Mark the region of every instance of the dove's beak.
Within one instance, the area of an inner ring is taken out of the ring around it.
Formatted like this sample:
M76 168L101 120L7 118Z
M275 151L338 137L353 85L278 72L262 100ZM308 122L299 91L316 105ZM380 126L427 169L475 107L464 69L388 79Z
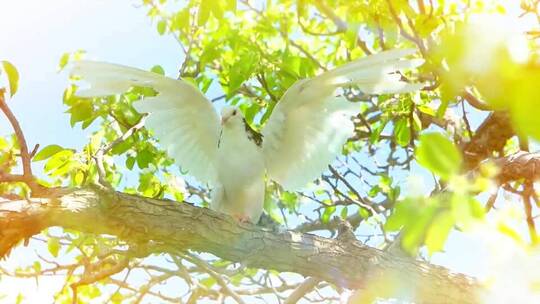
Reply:
M225 115L221 117L221 124L222 126L226 124L227 124L227 122L234 116L232 115L228 114L230 115Z
M221 124L222 126L227 122L230 117L228 116L224 117L221 117Z

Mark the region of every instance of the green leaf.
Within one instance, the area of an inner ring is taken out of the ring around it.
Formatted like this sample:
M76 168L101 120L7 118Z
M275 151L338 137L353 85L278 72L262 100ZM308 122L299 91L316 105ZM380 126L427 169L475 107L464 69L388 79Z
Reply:
M125 163L127 168L130 170L132 170L134 166L136 159L134 157L128 156L126 159Z
M60 243L58 238L54 237L50 237L48 240L47 245L48 250L51 254L53 256L57 258L60 247Z
M409 125L408 120L407 118L400 118L397 122L394 129L395 140L400 146L405 147L410 143L411 134Z
M34 261L33 265L32 266L35 272L37 273L41 271L42 267L41 263L39 262L41 261Z
M124 153L130 149L133 145L134 143L132 139L128 139L114 146L111 151L114 155L119 155Z
M336 208L335 206L331 206L326 208L325 209L325 210L321 217L321 221L324 223L328 223L332 215L336 210Z
M16 68L13 64L8 61L2 61L3 68L7 75L9 84L10 95L11 97L18 91L19 74Z
M216 280L212 277L210 277L200 280L200 283L204 286L208 288L212 288L211 287L216 284Z
M444 246L449 234L454 226L455 220L453 215L451 211L446 211L439 214L434 218L432 223L428 229L426 236L425 243L430 254L439 251L443 250Z
M165 72L163 68L160 65L156 65L151 68L151 72L153 72L161 75L165 75Z
M123 295L119 292L115 292L111 297L110 299L112 303L116 304L117 303L122 303L125 297L124 295Z
M412 200L408 199L397 203L392 213L384 225L384 229L389 232L396 231L400 230L403 226L407 225L410 221L415 216L416 212Z
M231 11L236 11L237 5L237 0L226 0L226 4L225 9Z
M15 304L22 304L24 299L24 295L22 293L18 293L17 297L16 298Z
M505 96L511 109L511 113L512 121L518 132L524 135L528 135L532 136L538 140L540 140L540 130L538 122L540 115L540 92L538 88L538 79L540 79L540 70L532 72L523 71L524 76L516 86L512 97Z
M44 166L44 170L47 172L57 169L64 165L70 160L74 153L73 151L68 149L64 149L64 150L58 152L48 159Z
M210 13L212 5L212 4L210 0L202 0L199 8L198 15L198 25L200 26L204 26L208 20Z
M71 113L71 117L70 122L73 127L77 122L84 121L91 118L94 111L91 100L79 100L79 102L72 106L67 112Z
M346 219L348 215L348 209L347 207L343 207L341 211L340 216L342 219Z
M174 15L172 19L171 26L171 31L181 30L187 30L189 27L190 16L189 9L183 9Z
M220 20L223 18L223 14L224 14L223 10L220 5L219 2L216 2L211 5L211 10L212 14L216 19Z
M60 71L67 65L69 61L70 55L69 53L64 53L61 57L59 61L58 70L59 71Z
M64 148L58 145L54 144L53 145L49 145L45 147L39 152L34 156L33 161L39 161L47 159L52 156L61 151L65 150Z
M377 121L372 128L372 132L370 136L369 140L371 144L374 144L378 142L380 138L380 135L386 126L386 125L388 122L387 120L383 119L378 121Z
M416 209L421 209L416 211L414 215L409 217L408 224L404 227L402 243L403 247L406 251L412 255L414 255L425 240L426 233L439 207L437 200L429 199L428 205L424 206L415 205Z
M423 113L427 114L431 116L436 116L436 112L430 107L426 105L418 105L415 107Z
M154 154L150 151L148 149L144 149L138 153L136 159L138 167L141 169L147 168L148 166L152 161L154 157Z
M231 97L236 90L241 87L242 83L251 77L257 65L258 59L258 55L249 51L244 51L246 52L241 53L239 57L233 65L231 66L230 71L229 80L228 97Z
M252 124L255 116L259 111L261 107L256 103L251 104L249 103L245 103L240 106L240 110L243 112L245 120L246 120L248 124Z
M160 35L163 35L165 33L167 25L167 21L165 20L160 20L157 24L157 30Z
M366 210L368 209L363 208L359 208L358 212L360 216L364 219L368 219L371 215L370 211Z
M448 180L453 175L458 173L460 169L462 161L462 157L458 149L453 143L440 133L425 133L420 136L420 142L418 147L415 152L417 162L424 167L428 169L442 178Z

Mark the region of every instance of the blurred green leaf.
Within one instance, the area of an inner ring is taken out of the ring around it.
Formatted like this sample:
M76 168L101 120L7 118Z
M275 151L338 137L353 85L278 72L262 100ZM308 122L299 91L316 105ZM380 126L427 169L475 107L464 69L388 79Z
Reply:
M178 12L173 16L171 26L171 31L182 30L180 31L185 30L187 31L189 27L190 18L189 9L183 9Z
M59 71L63 69L68 63L70 58L70 54L68 53L64 53L61 57L59 61L58 69Z
M430 254L438 251L442 251L447 238L455 223L454 215L449 211L445 211L435 216L433 220L433 224L429 226L426 236L425 243Z
M165 72L163 68L160 65L156 65L151 68L151 72L153 72L161 75L165 75Z
M13 64L8 61L1 61L3 68L6 73L8 78L10 95L12 98L14 94L15 95L18 89L19 79L19 74L16 68Z
M204 26L208 20L210 13L212 9L212 5L211 0L201 0L201 2L198 13L198 25L200 26Z
M165 20L160 20L157 24L157 30L160 35L163 35L165 33L167 26L167 21Z
M50 252L52 256L57 257L58 257L58 255L60 247L60 242L58 238L56 237L49 237L47 244L48 251Z
M462 161L462 157L459 151L455 145L443 135L439 133L425 133L420 136L420 142L415 152L416 158L419 164L428 169L439 176L444 179L448 179L453 175L458 173L460 169Z

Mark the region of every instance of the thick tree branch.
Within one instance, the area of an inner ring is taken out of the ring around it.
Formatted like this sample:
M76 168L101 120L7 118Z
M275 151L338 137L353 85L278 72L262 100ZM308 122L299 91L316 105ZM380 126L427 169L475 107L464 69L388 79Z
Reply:
M498 183L502 184L522 179L530 181L540 180L540 152L528 153L530 152L521 151L504 157L499 158L494 161L500 170L497 176Z
M509 139L515 135L511 123L508 112L493 112L485 119L483 123L479 126L470 142L466 143L462 148L463 153L465 160L464 170L468 171L474 168L482 161L493 156L493 152L497 152L502 151L508 139Z
M21 239L26 239L47 227L58 226L88 233L115 235L131 244L149 244L148 248L157 252L176 252L187 249L211 253L219 257L251 267L299 273L305 276L316 277L340 286L357 289L366 288L374 289L370 282L378 282L390 276L404 288L414 291L417 303L476 303L481 288L475 280L460 274L453 274L444 268L408 258L393 256L387 252L366 246L358 242L332 239L289 231L282 233L270 232L253 225L239 224L232 218L210 210L196 207L186 203L179 203L167 200L157 200L115 192L106 189L87 188L73 190L59 189L54 197L0 203L0 256L5 256ZM388 293L382 290L381 294Z

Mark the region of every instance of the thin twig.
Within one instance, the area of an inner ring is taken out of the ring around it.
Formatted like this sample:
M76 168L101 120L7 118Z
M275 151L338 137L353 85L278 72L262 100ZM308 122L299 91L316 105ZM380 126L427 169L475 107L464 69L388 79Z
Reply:
M283 303L284 304L292 304L296 303L314 288L317 286L320 281L318 278L312 277L310 277L307 279L295 289Z
M0 109L6 116L13 128L20 147L20 153L22 161L23 171L23 175L26 177L32 176L31 162L31 158L25 138L19 123L15 116L6 104L4 95L5 91L4 89L0 89Z
M15 175L0 171L0 182L22 182L28 185L34 194L47 192L49 189L38 184L32 172L31 163L31 159L36 152L38 146L36 146L30 154L25 137L21 127L17 119L5 101L5 91L2 87L0 90L0 109L5 115L13 128L20 147L20 154L23 170L23 175Z
M231 296L237 303L242 304L246 304L239 295L231 289L229 288L229 284L227 284L221 275L214 271L210 265L206 261L202 260L195 256L191 254L182 255L184 259L185 259L199 267L205 270L209 275L213 277L227 295Z
M126 132L112 142L105 146L101 146L95 153L93 157L96 163L99 184L108 188L112 188L112 186L106 179L106 172L103 159L105 155L117 145L123 142L129 138L133 134L144 126L145 120L147 115L143 115L139 121L134 125L129 128Z

